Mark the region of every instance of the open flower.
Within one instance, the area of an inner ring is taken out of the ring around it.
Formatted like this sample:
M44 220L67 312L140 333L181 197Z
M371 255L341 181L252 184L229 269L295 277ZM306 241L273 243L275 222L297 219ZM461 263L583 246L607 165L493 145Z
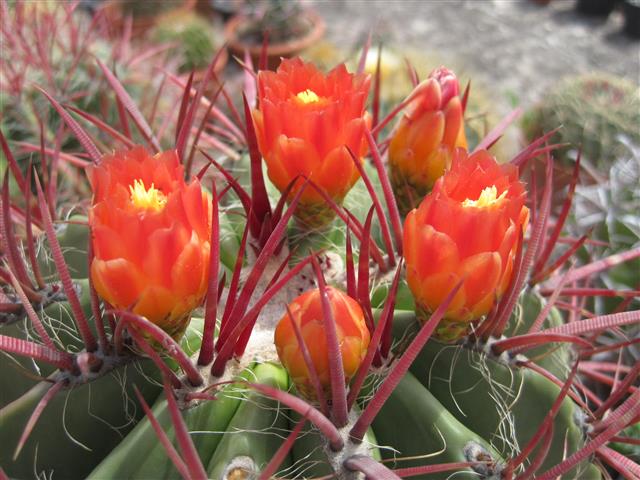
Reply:
M406 213L417 205L449 167L454 149L458 147L467 148L463 122L463 110L459 93L459 84L455 75L448 69L441 67L432 72L428 78L417 86L411 95L414 99L404 112L393 132L389 146L389 165L391 181L402 213Z
M313 65L297 58L283 60L276 72L262 71L258 74L258 87L259 109L252 111L260 151L265 160L269 178L281 192L298 176L309 178L339 204L360 176L348 151L347 147L357 156L365 156L367 149L364 133L370 121L365 109L371 77L363 74L349 74L344 65L339 65L325 76ZM313 188L309 187L302 194L296 216L305 223L314 226L324 224L333 217L321 195Z
M365 323L363 311L356 301L342 292L332 287L327 287L327 292L335 323L346 383L354 376L366 354L370 339L370 334ZM295 322L299 329L323 388L330 398L331 387L328 351L320 289L314 289L301 294L289 304L289 309ZM279 357L300 393L310 399L316 399L315 390L292 324L292 320L287 313L280 320L275 331L275 343Z
M200 305L207 288L210 247L210 221L211 209L207 195L202 191L198 179L186 185L182 167L175 151L168 151L151 156L142 146L130 150L105 156L100 164L89 169L88 174L94 195L89 217L94 253L91 274L97 292L104 301L118 309L129 309L156 324L174 337L181 336L188 323L191 311Z
M526 194L523 184L518 180L518 169L510 164L501 165L485 150L470 155L463 149L457 149L454 153L451 170L437 181L432 192L426 196L418 208L410 212L406 218L404 232L404 248L407 271L407 281L416 301L417 315L422 322L442 303L452 289L462 280L462 285L449 306L443 320L436 330L436 336L443 340L455 340L466 333L470 324L487 314L496 300L503 295L511 279L520 231L527 227L529 210L524 205Z

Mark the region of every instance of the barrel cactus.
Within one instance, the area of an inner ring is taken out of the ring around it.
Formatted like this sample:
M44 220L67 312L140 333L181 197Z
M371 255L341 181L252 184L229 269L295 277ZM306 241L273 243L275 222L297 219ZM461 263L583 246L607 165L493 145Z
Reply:
M221 28L190 11L186 10L171 13L160 17L150 34L155 42L169 43L175 44L170 51L170 55L181 59L177 70L181 73L204 69L208 66L209 60L221 45Z
M0 340L3 391L2 421L2 475L17 478L181 478L447 478L453 474L476 478L600 478L609 467L632 479L639 465L608 446L611 441L634 443L619 433L637 420L640 410L636 381L640 370L593 359L603 349L623 351L629 344L616 327L640 322L638 310L595 316L581 309L581 298L602 293L588 288L590 276L640 254L638 249L578 266L565 266L573 251L585 240L566 239L561 230L570 208L571 194L560 212L551 212L551 189L545 188L541 205L526 200L526 186L517 176L523 165L536 156L546 156L548 186L552 179L552 160L543 136L503 166L485 150L452 149L452 161L414 212L403 222L381 154L387 139L375 140L365 106L369 78L339 66L328 75L299 60L285 60L277 72L257 73L257 102L245 95L244 112L217 113L241 157L234 160L214 157L210 149L201 146L202 158L192 156L204 128L193 128L213 100L201 96L213 72L213 61L197 91L187 83L173 141L155 134L138 110L129 109L141 134L102 128L113 137L109 154L48 92L43 94L77 136L90 161L89 176L94 196L74 199L86 209L76 236L56 225L66 197L51 194L49 179L14 167L5 176L0 205L2 240ZM580 381L585 370L600 372L612 385L607 399L599 397ZM126 106L126 89L106 66L99 65L117 97ZM43 276L35 246L47 251L55 272ZM77 252L85 266L71 269L64 255L69 249ZM9 195L9 173L19 187L19 194ZM9 165L17 164L3 135Z
M637 145L640 144L640 133L637 128L640 118L640 94L636 85L626 79L603 73L589 73L566 78L553 87L533 109L525 117L524 127L526 135L532 139L547 131L560 127L553 141L568 144L559 151L559 158L565 158L569 151L581 148L582 156L604 173L608 172L613 162L627 154L626 141Z

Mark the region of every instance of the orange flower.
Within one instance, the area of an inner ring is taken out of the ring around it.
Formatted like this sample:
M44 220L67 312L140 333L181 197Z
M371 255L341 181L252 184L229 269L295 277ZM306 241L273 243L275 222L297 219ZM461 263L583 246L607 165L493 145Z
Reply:
M339 65L325 76L313 65L296 58L283 60L276 72L262 71L258 74L259 109L252 111L260 151L267 165L268 175L275 186L282 192L293 179L300 175L310 178L339 204L360 176L346 147L361 157L366 155L367 149L364 133L371 121L365 109L370 81L369 75L348 73L344 65ZM300 220L313 226L325 223L332 218L322 197L310 186L303 192L296 215Z
M489 312L495 301L503 295L511 279L515 254L520 230L526 228L529 210L524 205L526 194L523 184L519 181L517 168L509 164L501 165L485 150L470 155L462 148L454 152L451 170L437 181L432 192L426 196L418 208L410 212L406 218L404 232L404 248L407 271L407 281L416 301L418 317L423 321L441 304L451 290L462 280L463 284L453 299L435 335L444 340L455 340L466 333L470 323L478 320Z
M356 301L342 292L332 287L326 287L335 322L338 340L340 347L346 383L354 376L366 354L370 339L370 335L366 326L362 309ZM289 305L293 320L299 328L322 386L329 399L331 389L328 350L324 324L324 316L319 288L306 292L294 299ZM310 399L314 399L316 395L309 373L290 318L287 312L280 320L275 331L275 343L279 357L300 393Z
M181 336L188 323L191 311L200 305L207 288L210 246L210 220L211 210L208 198L196 179L187 185L184 180L183 169L174 150L151 156L142 146L130 150L105 156L99 165L91 168L88 173L94 195L89 217L92 233L94 257L91 267L91 276L97 291L104 301L119 309L129 309L156 324L176 338Z
M417 205L424 195L430 191L436 181L449 167L454 149L458 147L467 148L463 122L463 110L459 93L459 85L456 76L448 69L441 67L432 72L426 80L419 84L411 95L415 97L399 120L391 138L388 155L391 181L398 200L401 211L405 214Z

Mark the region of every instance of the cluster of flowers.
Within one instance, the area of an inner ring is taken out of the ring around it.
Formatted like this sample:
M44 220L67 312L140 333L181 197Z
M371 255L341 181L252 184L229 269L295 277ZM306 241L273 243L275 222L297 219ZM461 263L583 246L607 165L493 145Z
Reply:
M505 291L511 279L515 255L528 221L528 209L524 206L526 193L515 166L499 164L487 151L467 152L463 121L463 104L455 74L441 67L416 87L391 135L388 152L389 176L400 205L408 205L404 229L405 278L414 296L418 317L424 322L456 285L461 284L436 334L443 341L455 340L468 332L471 325L484 317ZM141 147L107 156L89 174L94 193L90 219L94 256L91 273L97 292L108 305L140 314L176 337L182 335L192 311L200 304L207 290L211 226L211 200L196 178L187 184L177 155L173 150L152 156ZM280 191L295 195L301 182L295 183L296 178L308 178L339 205L360 177L356 162L363 162L368 150L366 136L372 121L366 109L370 80L367 74L350 74L342 64L324 76L314 65L295 59L284 60L276 72L261 71L258 75L258 104L252 113L260 152L266 163L269 178ZM281 360L302 392L311 390L293 326L294 321L307 344L322 382L328 385L326 347L320 344L323 315L319 290L311 290L294 299L275 332L275 341ZM368 347L369 335L359 303L333 287L329 291L347 381L355 373ZM295 214L301 222L314 227L332 220L330 210L318 189L308 188L303 191Z

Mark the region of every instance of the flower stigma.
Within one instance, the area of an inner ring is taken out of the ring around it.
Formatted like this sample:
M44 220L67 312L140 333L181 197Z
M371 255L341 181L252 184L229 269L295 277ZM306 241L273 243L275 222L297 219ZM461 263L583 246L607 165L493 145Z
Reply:
M478 199L476 200L467 199L462 202L462 207L471 207L482 208L489 207L499 202L506 197L507 191L506 189L498 198L497 194L497 190L495 186L485 187L481 193Z
M296 99L302 103L304 104L315 103L319 102L320 98L316 93L309 89L306 90L301 92L300 92L296 95Z
M134 181L134 186L129 186L130 192L131 203L137 208L143 210L150 210L156 212L161 211L164 207L167 200L165 195L160 190L156 189L152 182L149 189L145 189L144 182L140 179Z

